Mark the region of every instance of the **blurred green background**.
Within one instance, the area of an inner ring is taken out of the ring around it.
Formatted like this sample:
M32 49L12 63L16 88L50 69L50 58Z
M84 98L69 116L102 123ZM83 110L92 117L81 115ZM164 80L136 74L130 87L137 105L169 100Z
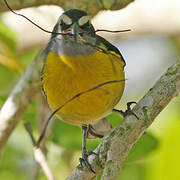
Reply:
M164 110L157 118L153 124L134 146L126 160L119 178L121 180L180 180L180 154L179 156L180 148L180 109L180 97L176 97ZM126 72L128 77L126 89L123 99L118 108L123 109L127 101L132 101L140 99L166 69L171 64L179 58L179 45L178 36L171 37L162 35L144 35L142 36L128 37L121 40L111 40L120 50L127 61ZM41 180L46 179L41 170L39 172L33 159L33 148L29 137L22 124L29 121L32 125L36 137L40 134L37 130L37 119L38 99L35 99L28 109L23 119L18 125L11 136L0 158L0 179L7 180L11 180L15 179L22 180ZM11 27L10 29L3 20L1 14L0 19L0 109L9 94L22 75L26 68L34 59L41 47L33 47L23 50L17 49L18 37ZM47 146L47 157L48 163L53 172L54 176L59 180L63 180L76 166L81 155L81 128L66 124L61 121L56 120L52 128ZM108 116L109 121L115 126L119 124L122 120L120 116L116 114L112 114ZM88 140L88 149L93 150L101 140Z

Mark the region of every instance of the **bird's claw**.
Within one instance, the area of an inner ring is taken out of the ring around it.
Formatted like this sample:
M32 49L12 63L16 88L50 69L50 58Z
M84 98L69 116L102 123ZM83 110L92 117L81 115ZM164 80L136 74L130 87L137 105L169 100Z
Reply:
M88 160L88 157L93 154L96 155L98 154L92 151L85 151L83 152L82 153L82 158L79 159L81 167L85 167L84 166L91 170L91 172L95 173L95 172L92 167Z
M132 111L131 106L133 104L138 104L136 102L132 101L133 102L128 102L127 105L127 109L125 111L114 109L113 110L114 112L118 112L119 113L124 117L126 117L128 115L133 115L138 119L139 119L137 115Z

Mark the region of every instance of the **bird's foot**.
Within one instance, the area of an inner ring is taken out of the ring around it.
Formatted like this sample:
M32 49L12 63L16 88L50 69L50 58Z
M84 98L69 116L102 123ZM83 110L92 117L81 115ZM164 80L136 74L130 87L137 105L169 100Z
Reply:
M82 158L79 159L81 167L85 167L84 166L88 168L91 172L95 173L95 172L92 167L88 160L88 157L93 154L96 155L98 154L94 153L96 152L83 150L82 154Z
M131 106L133 104L138 104L136 102L132 101L133 102L128 102L127 105L127 109L125 111L114 109L113 108L113 112L115 112L119 113L124 117L128 116L129 115L133 115L138 119L139 119L137 115L132 111Z

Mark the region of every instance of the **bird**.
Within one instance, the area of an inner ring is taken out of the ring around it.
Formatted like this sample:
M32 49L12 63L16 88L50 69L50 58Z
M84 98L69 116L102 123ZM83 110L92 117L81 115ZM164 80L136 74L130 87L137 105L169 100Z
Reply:
M100 128L104 125L104 133L107 129L112 127L108 125L106 126L107 121L105 117L111 113L121 98L124 90L125 82L125 77L124 68L126 64L124 59L118 48L113 45L102 37L97 34L91 22L90 18L86 12L78 9L71 9L64 12L59 18L52 32L50 40L42 52L43 62L43 67L41 73L42 88L50 107L62 121L81 127L83 132L82 151L82 158L80 158L81 165L86 165L93 173L94 171L88 161L88 156L94 153L89 151L86 149L86 140L88 136L92 136L103 137L104 135Z

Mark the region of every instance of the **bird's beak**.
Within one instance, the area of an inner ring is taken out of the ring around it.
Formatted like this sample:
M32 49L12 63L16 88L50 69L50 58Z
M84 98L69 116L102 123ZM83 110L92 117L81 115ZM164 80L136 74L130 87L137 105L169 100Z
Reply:
M77 36L79 32L79 27L77 23L74 23L71 27L71 32L76 42L77 39Z

